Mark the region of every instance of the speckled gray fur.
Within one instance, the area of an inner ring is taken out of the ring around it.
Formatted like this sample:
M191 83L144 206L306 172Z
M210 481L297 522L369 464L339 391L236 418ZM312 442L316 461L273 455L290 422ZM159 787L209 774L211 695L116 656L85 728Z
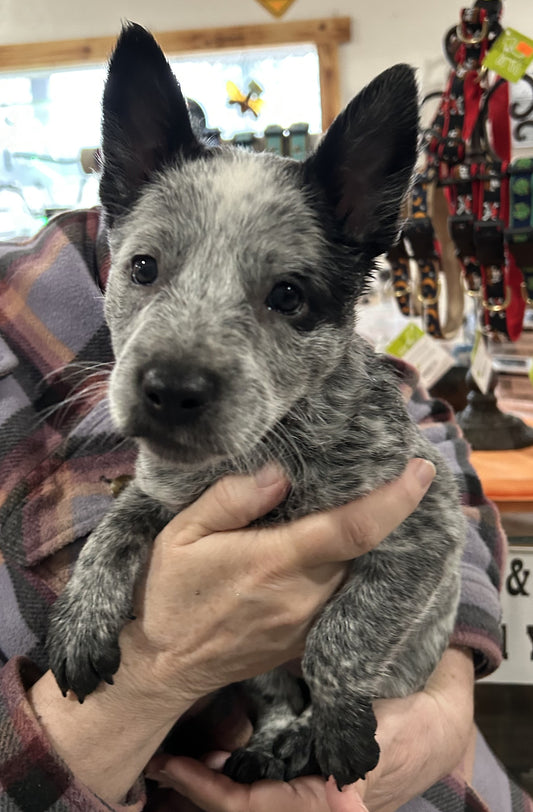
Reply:
M49 639L50 662L63 691L72 688L81 700L103 679L111 680L119 664L118 633L131 615L133 589L156 534L171 517L226 471L253 471L268 460L276 460L288 474L292 486L286 501L262 521L281 522L347 502L400 475L410 457L433 459L438 474L419 508L373 551L353 561L348 581L323 609L308 636L302 667L307 689L282 669L249 682L248 690L256 705L256 731L248 747L234 753L225 770L244 783L263 777L285 779L311 772L334 775L340 787L361 777L378 762L372 700L407 695L423 686L449 641L458 599L458 574L464 529L453 476L409 419L391 366L353 332L353 309L371 271L373 258L393 242L416 151L417 99L412 70L400 65L381 76L355 99L330 130L316 154L302 164L270 155L200 145L191 132L181 93L153 39L138 26L126 27L111 63L104 101L102 200L108 216L112 264L105 306L116 358L109 388L114 423L126 435L137 437L139 452L136 477L85 545L72 579L53 611ZM178 388L180 375L201 374L209 383L205 404L194 403L194 419L159 414L160 403L147 402L145 380L154 366ZM272 289L281 282L301 287L302 306L289 316L267 306ZM157 261L157 278L147 285L132 282L132 257L151 256Z

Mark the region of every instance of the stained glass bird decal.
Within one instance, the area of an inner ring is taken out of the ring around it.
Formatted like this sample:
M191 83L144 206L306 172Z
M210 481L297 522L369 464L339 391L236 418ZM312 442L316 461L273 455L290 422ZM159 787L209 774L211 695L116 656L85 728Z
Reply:
M259 97L264 89L254 81L250 80L248 87L248 93L245 95L234 82L230 81L226 82L226 88L228 96L229 105L236 104L240 107L241 114L245 114L249 110L257 118L265 101Z

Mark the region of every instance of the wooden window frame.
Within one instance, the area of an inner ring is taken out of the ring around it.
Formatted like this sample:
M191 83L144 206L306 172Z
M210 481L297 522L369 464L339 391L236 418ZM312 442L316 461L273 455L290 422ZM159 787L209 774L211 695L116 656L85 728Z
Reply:
M333 17L319 19L261 24L173 31L153 32L156 38L168 57L198 51L211 52L223 49L237 49L299 43L314 43L318 52L323 131L327 128L341 109L341 101L338 46L349 41L351 34L350 17ZM117 37L95 37L91 38L21 44L0 45L0 72L14 73L20 71L47 69L70 66L82 66L107 63Z

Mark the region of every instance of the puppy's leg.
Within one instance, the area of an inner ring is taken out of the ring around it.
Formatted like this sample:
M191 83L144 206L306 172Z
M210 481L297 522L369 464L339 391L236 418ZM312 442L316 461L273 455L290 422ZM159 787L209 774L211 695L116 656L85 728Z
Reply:
M120 630L132 615L134 586L150 551L150 543L171 517L167 511L140 491L132 484L120 495L110 511L88 539L81 553L70 581L52 608L47 643L50 666L63 693L71 688L81 701L103 680L110 682L120 663L118 640Z
M252 712L254 725L254 731L247 745L234 751L224 766L224 774L241 783L250 783L266 778L276 780L287 780L287 766L282 756L275 754L273 750L274 743L281 733L296 724L306 701L303 690L305 686L283 668L279 668L246 682L247 695L253 706ZM304 754L296 774L303 774L308 759Z
M456 576L447 560L418 562L418 569L410 567L409 556L375 551L360 560L353 578L325 609L308 636L303 664L304 675L311 692L314 748L323 776L333 775L340 786L355 782L376 766L379 756L379 748L374 738L376 723L372 707L372 699L407 695L421 689L435 667L447 644L455 612ZM391 542L389 549L412 541L417 534L413 526L412 534L402 537L400 532ZM427 532L419 541L430 546L432 541ZM451 608L448 612L441 611L444 606Z

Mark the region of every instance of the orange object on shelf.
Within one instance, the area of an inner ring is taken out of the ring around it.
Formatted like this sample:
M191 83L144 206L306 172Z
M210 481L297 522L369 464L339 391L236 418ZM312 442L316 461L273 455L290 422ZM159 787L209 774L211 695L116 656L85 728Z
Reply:
M533 512L533 445L522 449L502 451L473 451L471 455L472 464L480 478L487 497L496 502L501 512Z

